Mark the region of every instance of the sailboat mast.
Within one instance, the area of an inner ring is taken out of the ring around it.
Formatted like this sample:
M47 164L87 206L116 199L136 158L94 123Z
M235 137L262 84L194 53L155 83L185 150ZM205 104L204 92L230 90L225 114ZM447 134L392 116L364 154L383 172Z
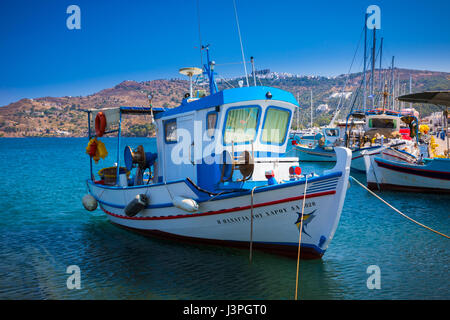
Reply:
M311 124L310 126L312 129L313 125L313 97L312 88L310 92L311 94Z
M399 77L400 79L400 72L397 72L397 97L401 95L401 91L400 82ZM399 101L397 105L398 110L400 111L401 108L403 104L404 103Z
M366 70L367 50L367 19L368 15L366 12L365 16L364 27L364 56L363 75L363 83L364 81L363 88L364 86L363 93L363 103L364 113L366 110L366 90L367 86L366 81Z
M296 117L297 123L297 128L295 129L299 130L299 109L295 110L297 111ZM297 103L300 104L299 99L299 92L297 92Z
M374 103L375 99L374 94L374 78L375 62L376 58L375 54L376 42L376 29L374 26L373 31L373 35L372 54L372 63L371 74L370 93L372 101L372 107L374 107Z
M412 77L410 73L409 78L409 92L411 95L412 91ZM410 105L410 108L412 108L412 103L408 104Z
M394 56L392 57L391 74L391 88L392 98L392 102L391 106L393 110L394 108L395 101L394 96L394 86L395 88L394 79Z
M380 47L380 51L379 68L379 91L382 92L383 90L382 73L382 57L383 41L383 37L381 38Z

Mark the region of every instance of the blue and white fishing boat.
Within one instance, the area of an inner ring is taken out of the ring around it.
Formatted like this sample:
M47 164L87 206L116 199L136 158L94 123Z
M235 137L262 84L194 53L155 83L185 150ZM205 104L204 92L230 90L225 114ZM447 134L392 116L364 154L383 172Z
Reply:
M301 245L301 258L320 258L328 248L338 225L348 185L351 151L344 147L336 148L336 167L321 174L301 174L298 159L284 156L288 142L288 136L293 114L298 105L291 93L276 88L261 86L235 88L218 91L214 77L213 63L206 48L207 60L202 70L209 80L210 95L199 98L186 97L178 107L169 109L123 107L101 111L97 109L89 111L89 119L97 118L99 113L106 115L106 128L101 127L102 121L96 121L105 132L117 132L120 146L121 114L153 114L157 130L157 153L145 152L145 146L125 146L124 162L117 158L116 176L108 182L96 179L91 167L91 176L87 181L88 193L82 201L87 210L94 210L99 205L112 223L143 234L183 240L249 248L250 244L255 248L290 256L297 256L302 210L304 204ZM150 178L146 180L141 172L151 170ZM127 171L135 171L133 180L126 177ZM89 129L89 138L95 138L95 134ZM118 128L111 130L107 128L116 124Z
M364 155L368 188L381 190L388 189L403 191L441 193L450 193L450 160L447 154L447 158L425 158L407 162L396 159L387 159L384 155L384 151L379 155L371 154L370 152ZM448 106L450 105L450 94L447 90L446 92L425 92L405 95L397 98L401 101L438 104Z
M290 135L290 139L294 140L296 145L304 145L310 147L310 148L317 145L320 140L323 136L320 129L318 128L310 128L302 130L292 131L291 131Z

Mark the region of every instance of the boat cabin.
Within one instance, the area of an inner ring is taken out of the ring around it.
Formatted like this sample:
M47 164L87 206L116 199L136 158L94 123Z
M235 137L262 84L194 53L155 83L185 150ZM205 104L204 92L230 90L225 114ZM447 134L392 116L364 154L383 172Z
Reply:
M378 140L381 138L386 140L390 139L410 139L417 136L418 125L418 121L416 117L412 115L405 115L395 111L383 109L374 109L366 112L356 111L348 115L347 122L346 131L350 140L372 141L373 139ZM356 118L360 121L364 120L362 128L356 132L354 132L352 124ZM409 138L403 135L405 127L409 127Z
M102 169L103 175L113 177L107 181L102 178L102 183L123 187L147 184L165 183L188 179L199 188L213 192L220 190L250 188L259 185L267 185L269 180L271 184L292 179L290 168L298 166L298 158L285 156L292 116L298 105L293 95L280 89L261 86L228 89L200 98L186 97L178 107L169 109L134 107L125 107L101 109L93 109L88 111L90 141L95 140L105 134L118 132L117 166ZM122 114L147 115L155 121L157 152L146 150L147 146L123 146L120 141ZM104 118L105 126L102 133L97 132L99 113ZM137 170L129 178L122 182L120 176L129 175L133 168ZM149 178L145 181L144 172L150 168ZM92 169L93 154L91 157L91 179L95 181ZM90 129L95 126L96 132Z
M259 86L228 89L197 99L184 99L180 106L155 115L157 130L157 145L159 161L158 170L158 183L189 178L202 188L208 190L214 190L230 188L241 188L246 184L267 183L266 172L271 171L276 180L289 180L289 167L298 165L298 159L283 157L287 148L289 130L294 112L298 105L292 94L276 88Z

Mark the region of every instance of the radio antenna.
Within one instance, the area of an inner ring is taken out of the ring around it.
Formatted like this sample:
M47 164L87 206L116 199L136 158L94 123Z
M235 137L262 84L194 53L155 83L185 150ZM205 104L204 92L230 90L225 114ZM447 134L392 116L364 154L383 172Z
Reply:
M247 87L249 87L249 83L247 71L246 64L243 47L239 24L238 17L235 0L233 0L235 15L238 31L239 38L240 42L242 57L244 68L246 80Z
M197 0L197 17L198 27L199 45L200 50L199 48L201 63L201 67L203 67L202 50L202 41L201 36L200 19L200 13L199 4L199 0Z

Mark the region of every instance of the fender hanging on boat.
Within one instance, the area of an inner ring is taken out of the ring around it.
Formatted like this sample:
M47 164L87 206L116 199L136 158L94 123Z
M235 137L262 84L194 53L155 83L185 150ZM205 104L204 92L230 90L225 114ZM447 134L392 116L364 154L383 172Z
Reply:
M146 207L149 202L149 197L145 194L138 194L125 208L125 213L128 217L132 217L136 215Z
M199 207L198 203L194 200L189 198L185 198L180 196L177 196L173 198L173 205L176 207L186 211L191 212L197 211Z

